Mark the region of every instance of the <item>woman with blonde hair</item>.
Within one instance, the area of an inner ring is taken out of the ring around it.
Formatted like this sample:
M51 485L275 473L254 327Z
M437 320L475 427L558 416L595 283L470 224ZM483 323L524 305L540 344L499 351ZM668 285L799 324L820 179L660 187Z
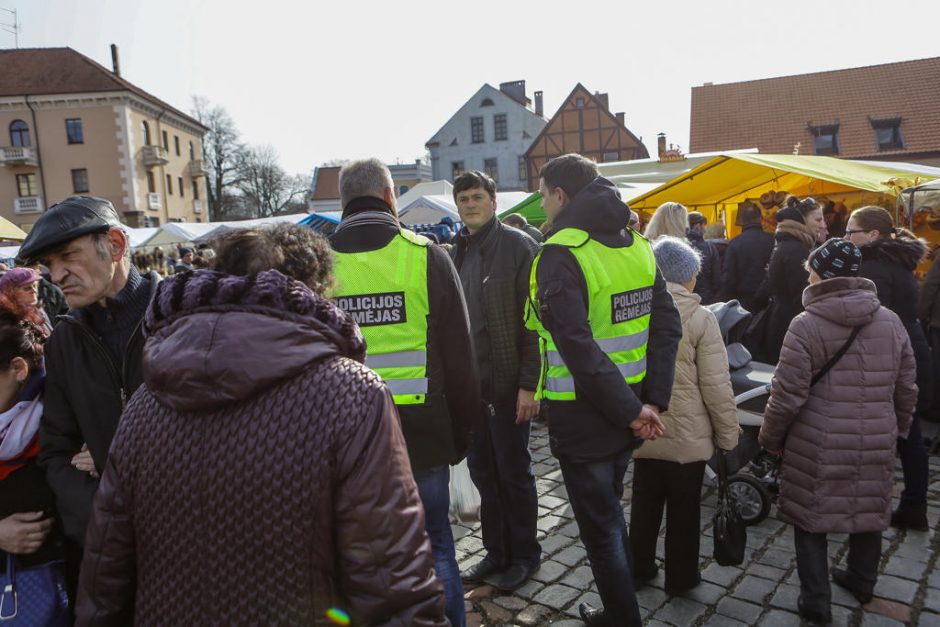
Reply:
M895 228L890 212L878 206L865 206L852 212L846 225L845 238L860 248L862 256L860 275L874 282L880 304L897 314L908 333L917 365L917 383L919 390L914 418L908 436L898 440L898 449L902 464L904 483L899 505L891 519L892 526L926 531L928 527L926 515L928 479L928 456L921 432L919 417L927 412L931 403L931 394L930 351L924 331L917 321L918 284L913 272L927 251L926 245L908 230Z
M689 227L688 209L678 202L666 202L659 206L654 213L646 227L644 234L648 240L653 241L660 237L666 235L686 240Z

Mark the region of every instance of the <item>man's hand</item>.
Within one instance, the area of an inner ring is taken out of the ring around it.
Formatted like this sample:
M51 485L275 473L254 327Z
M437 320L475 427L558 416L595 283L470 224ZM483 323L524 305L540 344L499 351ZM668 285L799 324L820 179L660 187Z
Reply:
M83 444L81 451L72 458L71 463L78 470L89 473L94 478L99 478L99 475L96 469L90 453L88 450L87 444Z
M16 513L0 520L0 549L13 554L28 554L36 552L41 546L52 527L54 522L51 517L43 519L43 512L25 512L23 513Z
M525 422L538 415L540 407L540 402L534 399L535 392L522 389L519 389L517 397L516 418L515 423L520 424Z
M663 434L664 428L659 416L659 409L657 406L644 404L639 415L630 424L634 436L646 440L655 440Z

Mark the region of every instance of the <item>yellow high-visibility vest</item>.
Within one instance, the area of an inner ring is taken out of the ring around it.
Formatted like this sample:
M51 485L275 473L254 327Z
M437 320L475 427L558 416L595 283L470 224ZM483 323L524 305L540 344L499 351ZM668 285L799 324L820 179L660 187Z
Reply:
M588 297L588 319L594 341L619 370L627 384L641 382L646 375L646 359L656 266L650 243L638 233L633 233L634 245L622 248L610 248L590 238L588 233L579 229L567 228L559 231L546 241L544 246L563 246L569 249L579 264L586 281ZM553 400L575 400L576 392L573 376L559 353L550 333L542 324L539 317L537 270L541 255L541 251L533 263L530 278L530 298L526 313L526 326L539 334L542 359L542 372L535 397Z

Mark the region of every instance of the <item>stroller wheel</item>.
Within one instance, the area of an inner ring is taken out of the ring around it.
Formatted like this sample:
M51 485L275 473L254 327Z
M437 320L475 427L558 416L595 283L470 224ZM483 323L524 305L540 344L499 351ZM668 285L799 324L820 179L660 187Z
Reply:
M765 519L769 514L772 500L764 486L755 478L745 475L734 475L728 479L728 492L735 502L736 508L743 521L747 525L754 525Z

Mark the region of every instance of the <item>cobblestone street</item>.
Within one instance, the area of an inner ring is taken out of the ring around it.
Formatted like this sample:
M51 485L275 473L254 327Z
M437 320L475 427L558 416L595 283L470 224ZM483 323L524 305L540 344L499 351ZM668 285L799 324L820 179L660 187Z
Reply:
M801 622L796 610L799 585L796 569L792 528L776 519L776 506L766 520L748 529L748 551L742 567L722 567L714 563L711 524L717 490L706 477L703 493L700 559L703 583L687 595L669 598L663 590L663 572L638 594L641 613L648 625L737 625L798 626ZM578 617L578 604L585 601L600 606L589 567L557 463L549 451L547 428L543 423L534 423L531 442L539 496L539 537L543 552L541 567L528 583L511 595L504 595L488 585L465 589L469 625L562 625L571 627L583 624ZM936 569L940 540L940 456L930 456L929 532L900 532L890 527L883 535L883 557L874 600L862 607L850 593L832 584L832 624L873 626L906 625L940 626L940 572ZM478 526L454 525L458 561L462 570L484 557ZM846 535L832 534L828 548L834 564L843 564L848 547ZM624 506L629 518L632 464L625 480ZM938 424L924 423L925 437L934 438L938 432ZM902 485L900 465L896 466L896 495ZM658 553L662 555L662 536Z

